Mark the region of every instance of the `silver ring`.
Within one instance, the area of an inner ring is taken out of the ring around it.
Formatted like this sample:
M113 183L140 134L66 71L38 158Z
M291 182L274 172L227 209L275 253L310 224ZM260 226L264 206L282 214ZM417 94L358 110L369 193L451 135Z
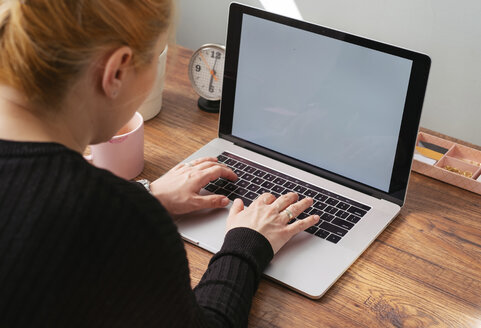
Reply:
M193 167L193 164L189 162L187 162L186 165L190 167Z
M285 212L287 215L289 219L289 220L293 219L293 215L291 211L288 209L286 209L282 212Z

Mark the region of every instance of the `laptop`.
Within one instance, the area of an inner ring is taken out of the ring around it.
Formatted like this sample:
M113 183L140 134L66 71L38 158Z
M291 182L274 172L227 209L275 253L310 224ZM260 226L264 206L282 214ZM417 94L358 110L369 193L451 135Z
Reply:
M390 223L396 217L404 203L430 66L430 58L426 55L303 21L297 20L239 4L230 5L222 97L218 136L189 157L184 162L207 156L217 156L219 160L233 169L240 178L235 182L219 179L208 184L200 193L222 193L231 199L242 198L247 206L261 193L270 192L276 196L293 191L301 197L313 197L314 205L295 219L300 220L312 214L320 214L319 223L295 236L276 254L264 273L268 277L308 297L316 299L322 296ZM228 209L204 210L176 218L177 228L184 239L212 253L219 251L224 239Z

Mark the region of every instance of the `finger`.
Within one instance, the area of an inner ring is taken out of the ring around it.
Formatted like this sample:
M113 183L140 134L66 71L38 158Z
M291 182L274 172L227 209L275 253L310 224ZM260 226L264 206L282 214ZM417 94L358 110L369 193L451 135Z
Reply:
M223 166L217 165L208 168L199 172L201 173L200 177L200 184L203 186L207 184L208 182L213 181L221 177L225 178L229 180L233 181L237 180L237 176L230 168Z
M283 195L276 199L272 204L277 210L278 212L282 212L284 210L298 199L298 194L296 193L292 193L292 192Z
M194 200L194 202L196 205L197 209L217 208L221 208L225 207L229 204L229 200L226 196L218 195L207 195L205 196L196 196Z
M305 230L310 227L319 222L320 218L318 215L312 215L302 220L298 220L295 222L287 226L286 228L291 237L299 233L300 232Z
M171 169L176 171L183 168L188 167L192 167L201 163L207 162L216 163L218 161L216 157L204 157L188 162L180 163L173 168L174 169Z
M295 217L296 217L309 207L313 205L313 199L308 197L303 199L302 200L292 204L287 207L287 209L289 209L293 215Z
M218 166L225 167L225 165L216 162L206 161L207 162L203 162L192 167L198 170L203 170L214 166Z
M172 171L176 171L181 169L182 168L186 166L186 163L180 163L178 164L171 169Z
M276 200L275 196L269 193L264 193L255 199L253 203L257 204L261 204L263 205L267 204L267 205L271 204Z
M244 209L244 205L242 200L240 199L235 199L230 210L229 215L235 215L242 211Z
M191 166L195 166L205 162L218 163L218 159L215 157L203 157L194 160L190 162L193 165Z

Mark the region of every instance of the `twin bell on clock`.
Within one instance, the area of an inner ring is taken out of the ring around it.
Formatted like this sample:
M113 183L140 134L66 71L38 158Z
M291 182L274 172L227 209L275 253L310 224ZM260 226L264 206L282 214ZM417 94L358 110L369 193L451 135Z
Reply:
M214 113L219 111L220 102L222 94L222 87L224 70L225 54L225 47L220 45L212 44L207 44L200 47L192 56L189 65L189 78L194 89L199 96L198 104L199 108L205 111Z

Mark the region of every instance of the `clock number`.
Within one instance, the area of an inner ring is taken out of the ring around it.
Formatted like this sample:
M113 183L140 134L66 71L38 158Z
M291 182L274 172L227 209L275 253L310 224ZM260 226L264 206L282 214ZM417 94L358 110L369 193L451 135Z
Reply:
M214 93L214 86L211 85L209 88L209 92L212 93Z
M198 63L195 67L196 72L200 72L201 71L201 67Z
M211 54L211 58L220 59L221 59L221 53L219 52L212 51Z

